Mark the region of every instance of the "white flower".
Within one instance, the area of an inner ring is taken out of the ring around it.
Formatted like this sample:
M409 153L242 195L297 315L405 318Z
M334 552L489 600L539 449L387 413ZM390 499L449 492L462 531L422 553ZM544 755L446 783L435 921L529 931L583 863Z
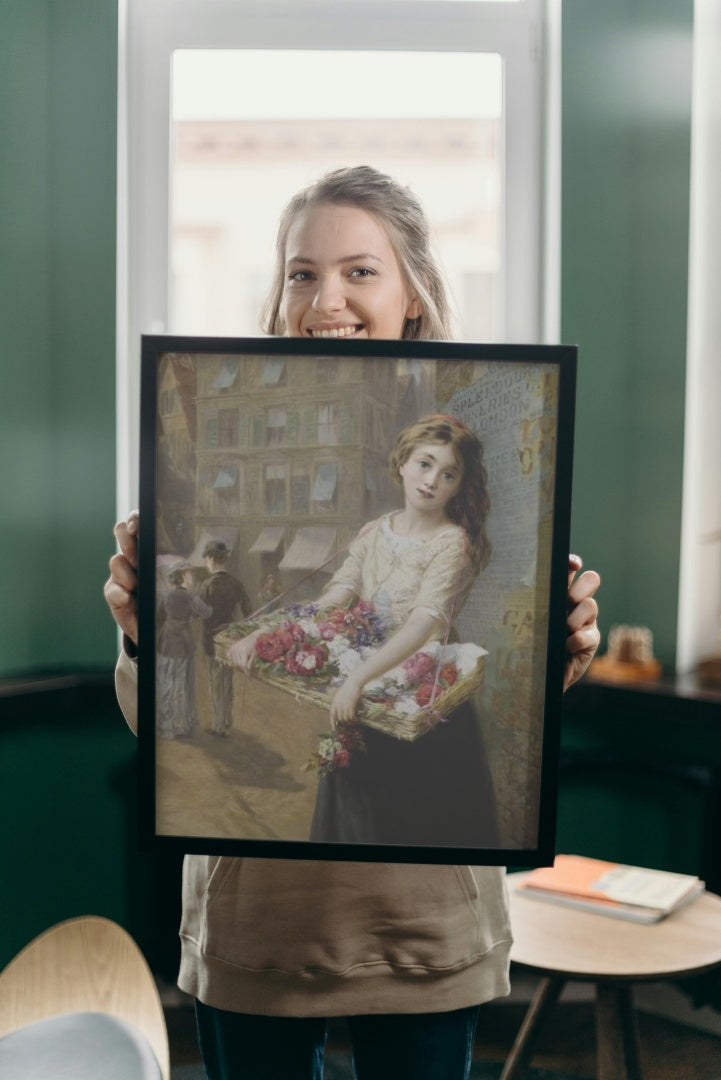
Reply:
M341 635L337 635L327 643L329 651L329 655L332 660L336 660L344 653L350 650L350 644L348 639Z
M448 647L448 656L443 658L453 661L458 669L460 676L464 677L472 671L481 657L488 655L488 651L481 647L471 643L464 643Z
M315 639L320 638L320 633L317 625L313 619L307 618L298 620L298 625L303 631L308 638Z
M334 658L338 666L339 674L346 677L362 662L362 658L359 653L351 649L347 649L335 658Z
M408 681L408 676L402 664L389 670L384 677L388 683L393 684L394 687L403 687L407 685Z
M399 698L399 700L395 702L393 708L395 712L404 715L414 715L420 711L420 707L412 696L405 695Z
M310 672L315 671L319 665L318 657L312 653L299 652L296 656L296 660L303 669Z

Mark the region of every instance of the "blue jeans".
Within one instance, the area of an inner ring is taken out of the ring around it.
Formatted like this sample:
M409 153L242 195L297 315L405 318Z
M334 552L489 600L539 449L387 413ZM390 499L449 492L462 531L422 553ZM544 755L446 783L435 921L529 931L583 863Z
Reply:
M327 1032L326 1018L294 1018L259 1016L222 1011L196 1001L196 1013L201 1053L208 1080L321 1080ZM479 1006L454 1011L424 1014L366 1015L348 1017L356 1080L467 1080L471 1066L473 1042Z

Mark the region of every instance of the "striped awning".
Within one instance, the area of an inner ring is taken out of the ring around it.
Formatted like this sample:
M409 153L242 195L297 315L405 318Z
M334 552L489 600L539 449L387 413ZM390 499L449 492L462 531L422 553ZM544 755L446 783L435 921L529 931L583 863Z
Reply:
M268 554L277 551L284 538L285 530L285 526L267 526L261 530L257 538L249 549L249 553L264 554Z
M286 554L279 564L280 570L314 570L319 568L333 556L336 550L337 542L337 528L325 526L307 526L298 529Z

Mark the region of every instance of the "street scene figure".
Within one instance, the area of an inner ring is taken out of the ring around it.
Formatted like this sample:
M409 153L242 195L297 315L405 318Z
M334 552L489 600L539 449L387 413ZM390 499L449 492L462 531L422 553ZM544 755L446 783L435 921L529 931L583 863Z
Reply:
M191 590L193 571L190 563L182 561L172 566L167 576L170 587L160 603L158 612L157 683L157 721L159 737L167 739L193 736L197 724L194 661L195 641L192 626L193 616L208 620L212 613L212 608Z
M225 569L229 554L228 546L221 540L211 540L203 550L203 558L210 575L202 585L200 591L201 598L212 610L203 627L203 646L207 659L209 687L212 704L212 718L209 730L212 734L223 737L228 735L232 726L232 714L233 694L232 686L233 672L231 667L216 658L214 648L214 635L228 623L242 619L251 613L252 606L242 582Z

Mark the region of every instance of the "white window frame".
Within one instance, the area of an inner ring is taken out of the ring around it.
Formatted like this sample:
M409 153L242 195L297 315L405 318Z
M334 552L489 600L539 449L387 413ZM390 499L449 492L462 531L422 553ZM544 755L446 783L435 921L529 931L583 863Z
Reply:
M721 283L721 258L718 241L721 218L717 194L721 173L721 149L718 138L719 120L718 65L721 54L721 0L695 0L694 13L688 316L686 374L683 494L678 608L676 673L689 674L699 662L721 653L721 488L718 471L721 466L721 430L717 409L721 396L721 370L718 353L721 317L717 294Z
M560 0L520 0L515 4L493 0L286 0L119 0L117 352L117 413L118 513L122 516L138 501L139 357L141 333L164 333L167 326L169 259L169 156L171 60L175 49L331 49L498 52L504 59L505 175L504 223L506 320L502 340L521 342L558 340L559 220L558 202L560 106L559 75Z

